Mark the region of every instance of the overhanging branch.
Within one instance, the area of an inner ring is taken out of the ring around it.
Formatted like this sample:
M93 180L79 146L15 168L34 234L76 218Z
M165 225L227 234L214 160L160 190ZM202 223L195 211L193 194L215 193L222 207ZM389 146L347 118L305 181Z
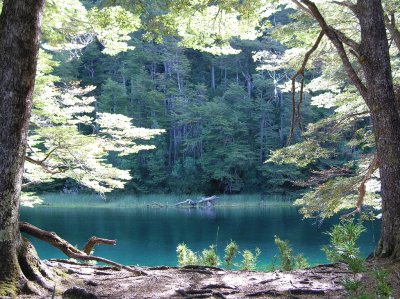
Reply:
M46 172L51 174L54 175L62 172L58 170L53 170L48 167L44 162L45 161L40 160L36 160L28 156L26 156L25 159L25 161L27 161L31 163L39 166L43 168Z
M353 211L343 216L341 216L346 218L353 215L353 214L361 212L362 206L363 206L366 193L366 182L370 179L372 175L379 167L379 162L378 157L379 156L375 155L366 172L362 179L358 188L358 199L356 203L356 209Z
M303 62L299 69L291 79L292 83L292 106L291 127L287 142L287 146L290 145L293 136L295 123L296 111L296 80L298 76L301 76L301 83L299 99L297 107L297 119L298 127L302 130L301 121L301 115L300 110L303 99L304 87L304 75L305 69L311 55L315 52L319 45L325 33L321 31L318 36L314 44L309 51L305 54Z
M356 87L359 92L364 99L368 98L368 91L360 78L357 73L354 69L345 50L344 45L343 36L340 37L336 31L330 26L326 22L315 3L309 0L300 0L303 5L306 6L321 28L336 48L337 52L350 79ZM360 63L362 60L362 56L359 59Z
M354 4L350 2L344 1L345 2L336 1L332 1L332 3L337 4L337 5L349 8L354 14L357 14L357 5Z
M398 50L399 52L400 50L400 32L397 28L395 20L393 13L389 19L389 17L386 13L384 16L384 18L386 27L388 30L390 34L390 35L394 42Z

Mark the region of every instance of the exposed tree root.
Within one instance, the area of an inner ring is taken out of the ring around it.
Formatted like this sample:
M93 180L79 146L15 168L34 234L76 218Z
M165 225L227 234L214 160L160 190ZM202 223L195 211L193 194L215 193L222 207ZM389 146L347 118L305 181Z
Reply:
M92 236L83 247L82 251L86 253L88 255L90 255L95 246L99 244L116 245L116 241L114 240L105 239Z
M127 266L125 266L107 259L95 256L89 255L84 251L89 249L89 252L93 249L96 244L115 244L115 241L111 240L101 239L96 237L92 237L87 243L82 250L77 249L65 240L59 237L56 233L52 232L45 231L35 226L25 222L20 222L19 226L21 231L46 242L59 249L70 258L86 261L95 261L100 262L114 266L119 269L123 269L132 273L136 275L146 275L146 273L140 270L137 270Z

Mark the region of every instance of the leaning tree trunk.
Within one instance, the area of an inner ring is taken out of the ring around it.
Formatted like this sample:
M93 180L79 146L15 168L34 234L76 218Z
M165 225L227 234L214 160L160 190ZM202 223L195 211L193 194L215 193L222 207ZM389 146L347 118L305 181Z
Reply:
M44 0L3 0L3 7L0 17L0 158L0 296L17 291L17 281L21 281L22 274L18 259L18 253L22 247L23 243L18 226L18 214L21 185L29 119L31 108L31 101L34 84L38 51L39 27Z
M381 1L377 0L359 0L357 4L361 31L361 57L368 94L366 100L371 112L379 162L382 188L382 221L380 242L376 252L376 256L398 258L400 254L400 132L400 117L397 110L391 70L388 44Z

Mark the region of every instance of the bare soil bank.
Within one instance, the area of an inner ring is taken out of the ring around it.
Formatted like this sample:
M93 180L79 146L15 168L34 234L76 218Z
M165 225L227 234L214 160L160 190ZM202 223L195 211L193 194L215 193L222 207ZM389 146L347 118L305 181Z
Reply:
M288 272L280 272L230 271L217 268L190 266L182 268L170 267L156 267L152 268L140 267L135 269L143 271L144 275L139 276L124 270L118 270L112 267L84 265L68 261L51 260L45 262L49 268L57 272L61 278L59 285L56 285L54 298L94 299L99 298L346 298L345 293L341 284L342 279L353 276L344 264L338 264L322 265L307 269ZM400 290L400 263L380 261L380 266L384 266L391 274L390 282L394 290L394 298L399 298ZM358 274L357 278L362 280L369 294L373 294L373 281L368 273ZM19 298L52 298L52 293L47 296L25 295Z

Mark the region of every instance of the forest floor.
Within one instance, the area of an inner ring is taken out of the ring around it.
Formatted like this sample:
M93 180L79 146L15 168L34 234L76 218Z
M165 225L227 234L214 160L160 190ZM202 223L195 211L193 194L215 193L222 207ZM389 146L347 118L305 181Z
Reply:
M49 268L57 272L61 278L60 282L55 287L55 296L51 294L43 297L31 295L20 296L19 298L67 298L71 299L126 298L343 298L347 297L341 283L346 278L355 277L347 270L347 266L343 264L320 265L304 270L266 272L227 270L209 267L191 266L181 268L173 267L136 267L135 269L143 271L145 275L137 276L130 272L107 266L94 266L59 260L50 260L45 262ZM378 265L374 262L369 262L368 268L383 267L390 273L389 281L393 289L393 298L400 298L400 262L396 263L380 260ZM363 274L357 274L357 279L361 280L366 293L374 296L375 285L369 271Z

